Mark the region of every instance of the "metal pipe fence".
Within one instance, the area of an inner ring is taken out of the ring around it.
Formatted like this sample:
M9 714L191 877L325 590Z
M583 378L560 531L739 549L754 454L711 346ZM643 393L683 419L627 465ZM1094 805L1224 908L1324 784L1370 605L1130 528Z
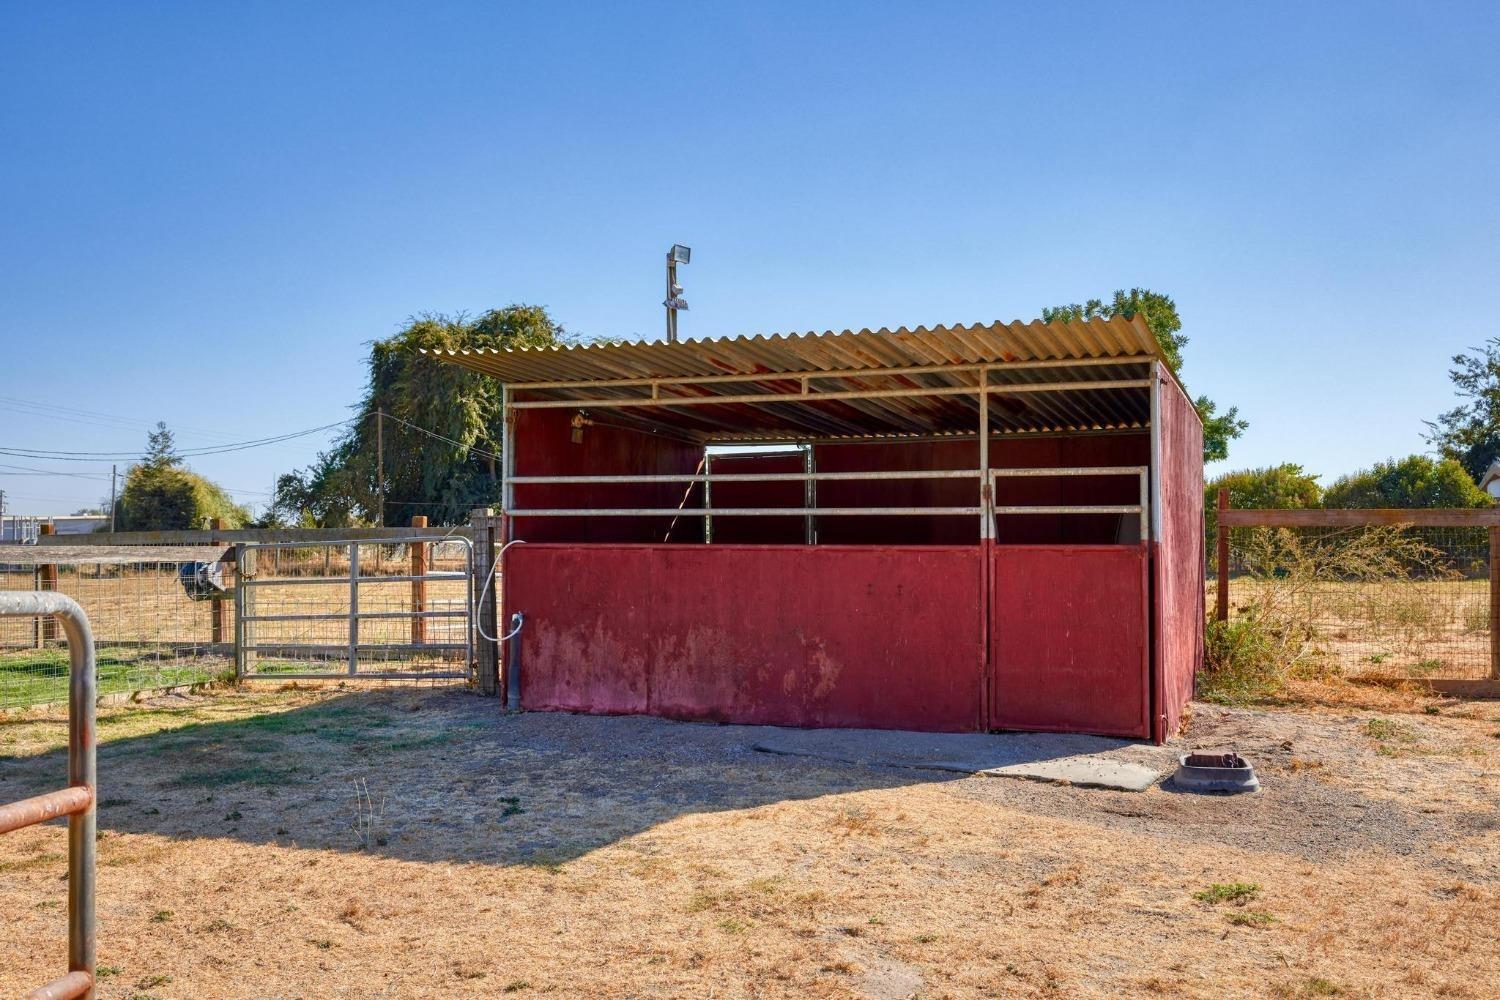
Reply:
M474 662L473 616L474 594L473 543L465 536L434 534L403 539L398 545L366 540L237 544L236 548L235 619L235 675L243 680L275 680L349 678L392 680L470 680Z
M95 992L96 917L95 910L97 752L95 651L88 616L76 602L62 594L38 592L0 593L0 620L57 618L69 649L68 704L69 708L68 785L63 789L0 806L0 835L63 816L68 817L68 974L31 992L27 997L51 1000L93 999Z

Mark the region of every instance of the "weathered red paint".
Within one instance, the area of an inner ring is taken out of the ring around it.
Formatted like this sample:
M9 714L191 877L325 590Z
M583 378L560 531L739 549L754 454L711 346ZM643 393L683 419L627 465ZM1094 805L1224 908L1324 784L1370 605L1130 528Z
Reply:
M662 475L691 474L698 470L703 454L701 446L654 434L598 423L584 426L580 441L574 443L571 409L525 409L516 411L514 458L516 476L618 475ZM606 542L664 542L690 542L702 540L702 523L700 518L606 517L527 518L515 517L512 536L535 541ZM664 509L701 506L701 486L686 484L517 484L514 489L518 509L636 507Z
M506 553L506 613L523 610L522 697L524 707L602 713L647 713L675 718L793 726L898 728L937 731L972 731L982 727L981 556L980 547L707 546L532 545L517 545Z
M994 546L990 599L990 728L1080 732L1141 738L1149 736L1149 645L1147 552L1145 545Z
M998 518L996 542L979 544L976 516L818 518L819 546L805 547L801 482L718 484L714 507L788 507L788 518L715 517L713 546L703 546L703 518L517 518L507 527L530 544L506 552L503 622L513 610L524 610L523 701L527 707L790 725L965 730L1004 728L1075 731L1164 739L1178 728L1202 650L1201 424L1180 387L1164 373L1161 412L1162 537L1148 546L1116 545L1124 523L1119 516L1022 515ZM582 443L573 443L570 410L529 410L518 414L516 460L519 475L690 473L701 467L701 446L604 424L585 427ZM1150 462L1150 436L1137 434L995 440L991 445L992 467L1135 466ZM821 445L814 452L819 471L967 469L978 462L974 441ZM702 486L685 484L564 486L516 485L519 506L703 506ZM927 481L821 482L817 501L824 506L968 505L975 502L975 482ZM1131 477L1001 479L996 492L1000 504L1135 503L1140 486ZM718 472L796 472L802 468L801 454L715 459Z
M1193 696L1197 668L1202 663L1205 608L1204 496L1202 450L1202 426L1191 401L1171 374L1163 370L1159 419L1161 434L1159 457L1161 536L1153 546L1154 585L1153 589L1154 703L1152 737L1160 743L1178 730L1184 709Z

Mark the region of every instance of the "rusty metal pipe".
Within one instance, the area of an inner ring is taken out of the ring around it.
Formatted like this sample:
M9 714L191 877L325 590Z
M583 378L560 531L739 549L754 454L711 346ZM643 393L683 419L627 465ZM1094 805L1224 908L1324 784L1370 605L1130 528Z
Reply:
M0 806L0 834L6 833L86 810L93 803L93 795L87 787L70 787Z
M0 592L0 617L23 617L51 616L59 620L69 648L70 666L69 697L69 743L68 794L82 789L88 796L86 808L69 814L68 918L69 934L69 975L41 989L45 991L60 987L64 992L32 994L47 997L78 997L93 1000L96 947L95 882L97 799L96 742L96 681L94 641L86 613L73 599L57 592Z
M69 974L48 984L33 990L25 995L25 1000L77 1000L77 998L88 998L93 997L94 977L87 972L77 971Z

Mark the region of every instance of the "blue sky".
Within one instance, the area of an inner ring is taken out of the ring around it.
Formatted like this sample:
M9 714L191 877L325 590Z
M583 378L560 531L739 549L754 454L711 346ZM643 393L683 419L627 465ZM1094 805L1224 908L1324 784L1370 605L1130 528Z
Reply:
M659 336L662 252L675 240L691 245L684 336L1027 319L1044 307L1138 284L1174 295L1185 319L1187 386L1239 407L1252 428L1231 452L1231 467L1297 460L1325 478L1423 448L1422 421L1451 404L1447 358L1500 332L1482 307L1500 276L1500 9L1492 4L462 4L13 4L0 11L0 446L86 451L137 450L151 421L166 419L185 449L278 434L343 420L362 387L367 346L414 314L534 302L583 335ZM0 458L10 511L66 512L107 492L107 465ZM328 434L194 462L257 507L279 472L308 462ZM36 414L32 401L109 416L54 419ZM15 474L15 465L96 476L106 479Z

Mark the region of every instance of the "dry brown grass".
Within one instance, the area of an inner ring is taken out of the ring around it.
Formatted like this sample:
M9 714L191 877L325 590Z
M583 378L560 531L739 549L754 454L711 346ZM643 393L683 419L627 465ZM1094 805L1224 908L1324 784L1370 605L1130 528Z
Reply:
M1271 845L1247 825L1275 800L1209 800L1154 791L1133 797L975 778L952 782L918 772L871 774L755 754L671 752L680 739L711 740L714 727L672 728L648 767L581 752L572 735L608 721L533 716L502 721L480 700L399 692L364 701L330 692L231 693L107 713L101 770L104 807L100 848L100 964L112 968L100 996L225 998L530 996L668 997L1319 996L1484 996L1500 974L1500 822L1495 822L1495 782L1469 766L1495 723L1443 717L1418 736L1445 755L1417 758L1364 756L1399 779L1388 793L1401 809L1454 808L1444 789L1404 783L1419 768L1460 768L1476 802L1489 795L1488 822L1410 853L1331 850L1317 860ZM9 916L0 935L0 994L44 981L61 965L62 832L48 827L0 839L0 905ZM55 720L15 723L0 729L4 793L47 777L61 728ZM356 774L389 797L390 846L360 850L348 786ZM1111 809L1211 813L1223 836L1171 835L1112 824ZM1325 767L1285 769L1284 781L1380 783L1330 758ZM1215 883L1258 885L1246 906L1194 898ZM390 751L476 723L450 742ZM279 787L254 769L286 777L289 761L305 766ZM659 729L613 719L633 734Z

